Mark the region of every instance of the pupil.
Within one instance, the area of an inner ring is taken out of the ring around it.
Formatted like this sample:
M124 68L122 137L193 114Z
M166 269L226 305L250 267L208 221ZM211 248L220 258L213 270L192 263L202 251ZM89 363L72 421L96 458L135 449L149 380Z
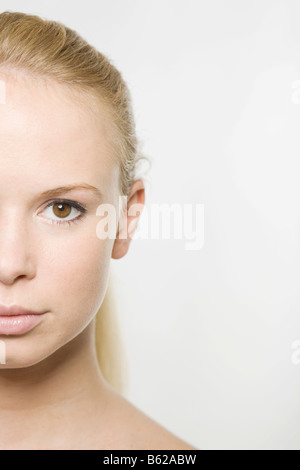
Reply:
M54 212L57 212L58 209L59 214L60 215L56 214L58 216L62 215L64 216L68 216L71 211L71 210L70 206L68 209L68 204L60 203L56 203L54 207Z

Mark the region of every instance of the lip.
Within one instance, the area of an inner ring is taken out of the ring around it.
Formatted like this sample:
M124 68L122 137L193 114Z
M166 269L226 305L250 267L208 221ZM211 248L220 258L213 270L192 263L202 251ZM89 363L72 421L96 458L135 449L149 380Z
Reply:
M14 305L9 307L2 305L0 305L0 334L9 335L19 335L27 332L31 330L40 323L46 314L46 312L38 312L26 309L18 305Z
M0 315L6 315L4 316L13 315L36 315L41 314L46 312L38 312L31 310L29 310L23 307L16 305L9 306L1 305L0 303Z

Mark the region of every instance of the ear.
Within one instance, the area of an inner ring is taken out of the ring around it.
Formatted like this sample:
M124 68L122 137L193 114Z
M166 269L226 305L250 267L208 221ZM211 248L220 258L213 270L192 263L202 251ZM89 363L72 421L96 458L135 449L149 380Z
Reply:
M130 243L135 231L144 206L145 198L145 188L142 180L136 180L133 184L130 191L127 202L127 206L122 214L119 222L118 229L114 243L111 257L114 259L122 258L128 251Z

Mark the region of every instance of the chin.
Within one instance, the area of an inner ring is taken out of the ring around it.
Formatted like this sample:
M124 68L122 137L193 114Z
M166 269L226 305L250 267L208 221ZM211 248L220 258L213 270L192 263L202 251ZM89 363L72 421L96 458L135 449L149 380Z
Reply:
M0 370L5 369L17 369L31 367L41 362L51 355L56 350L49 345L49 347L45 348L45 342L37 341L32 338L26 337L5 337L1 335L2 350L0 352ZM3 342L5 345L5 352L3 349Z
M0 370L5 369L17 369L30 367L35 365L39 363L44 359L46 358L40 357L39 357L35 354L23 354L15 352L14 352L7 354L6 361L3 365L3 363L0 364Z

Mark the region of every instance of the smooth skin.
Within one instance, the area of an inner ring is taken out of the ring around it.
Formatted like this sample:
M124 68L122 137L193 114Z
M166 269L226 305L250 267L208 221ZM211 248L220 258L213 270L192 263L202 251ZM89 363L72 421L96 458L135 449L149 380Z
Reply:
M32 310L47 312L42 322L23 335L0 335L0 340L6 343L6 364L0 364L0 449L167 449L190 450L194 449L139 410L107 384L98 367L94 341L95 315L105 295L109 274L110 258L119 259L127 253L140 213L128 216L128 212L134 203L144 205L145 193L142 180L135 181L127 201L127 210L119 220L115 239L96 236L96 228L101 217L95 213L101 203L111 204L118 212L119 196L119 168L112 154L112 135L108 114L104 108L92 113L89 105L75 99L77 94L64 85L48 80L34 78L18 70L1 69L0 80L5 81L5 101L0 104L0 302L5 305L17 304ZM86 189L78 189L49 198L41 195L44 191L76 183L86 183L100 189L102 197ZM67 205L63 217L55 206L47 206L59 198L77 202L87 208L86 216L69 225L63 220L77 219L80 211ZM128 237L119 238L119 229L127 221Z

